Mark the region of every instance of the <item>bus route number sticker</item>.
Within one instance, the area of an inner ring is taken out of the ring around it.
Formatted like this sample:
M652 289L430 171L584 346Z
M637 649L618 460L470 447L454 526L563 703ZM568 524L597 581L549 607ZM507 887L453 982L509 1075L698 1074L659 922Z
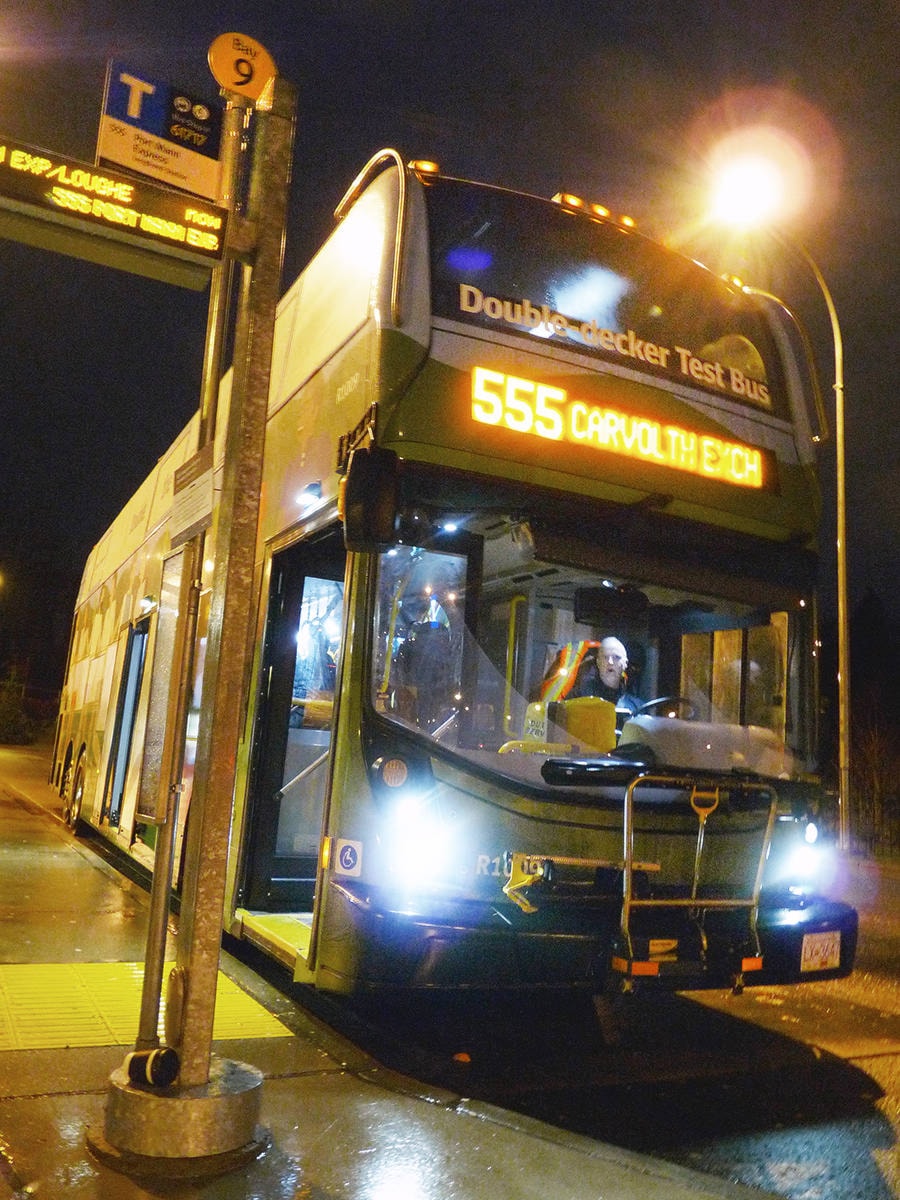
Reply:
M800 969L802 973L840 968L840 931L829 931L820 933L808 933L804 935L802 944Z
M278 72L270 53L256 40L240 33L227 33L218 36L212 43L208 52L208 64L215 79L221 88L244 95L253 100L258 100L266 85Z
M362 859L362 843L356 841L342 840L337 841L336 852L337 870L343 875L355 877L361 875Z

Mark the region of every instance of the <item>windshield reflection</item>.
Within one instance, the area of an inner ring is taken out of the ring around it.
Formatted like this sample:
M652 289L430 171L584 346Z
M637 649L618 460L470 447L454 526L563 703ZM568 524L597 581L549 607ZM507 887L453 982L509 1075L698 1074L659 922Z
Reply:
M660 765L739 770L777 777L795 776L801 766L804 692L799 643L807 636L799 615L688 592L651 579L627 579L537 556L529 523L493 513L456 515L432 526L436 532L426 545L396 545L380 555L375 612L371 691L376 712L499 774L536 782L545 759L621 756Z

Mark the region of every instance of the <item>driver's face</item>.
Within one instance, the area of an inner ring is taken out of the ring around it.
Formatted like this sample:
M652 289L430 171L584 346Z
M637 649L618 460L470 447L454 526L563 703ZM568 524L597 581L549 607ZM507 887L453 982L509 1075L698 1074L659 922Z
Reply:
M614 638L606 638L601 644L598 660L599 671L602 682L608 687L614 689L619 687L627 665L627 654L622 643Z

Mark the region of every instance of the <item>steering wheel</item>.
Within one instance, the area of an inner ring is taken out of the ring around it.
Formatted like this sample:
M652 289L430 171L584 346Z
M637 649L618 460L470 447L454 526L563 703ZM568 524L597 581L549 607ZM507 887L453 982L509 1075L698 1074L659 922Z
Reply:
M637 711L637 715L654 712L658 709L670 710L662 714L670 717L681 716L685 719L690 720L695 719L697 715L696 708L688 698L683 696L668 696L653 699L641 705Z

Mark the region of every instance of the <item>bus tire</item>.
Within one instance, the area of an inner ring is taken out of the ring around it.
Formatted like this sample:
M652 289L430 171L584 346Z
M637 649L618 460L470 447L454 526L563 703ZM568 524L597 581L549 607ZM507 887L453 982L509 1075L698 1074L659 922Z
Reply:
M592 999L593 1008L602 1040L607 1049L619 1048L627 1040L629 1008L628 1001L631 996L626 996L620 988L611 983L602 991L593 994Z
M80 756L74 768L67 772L68 778L65 785L63 814L66 825L76 834L80 825L85 781L85 774L84 757Z

